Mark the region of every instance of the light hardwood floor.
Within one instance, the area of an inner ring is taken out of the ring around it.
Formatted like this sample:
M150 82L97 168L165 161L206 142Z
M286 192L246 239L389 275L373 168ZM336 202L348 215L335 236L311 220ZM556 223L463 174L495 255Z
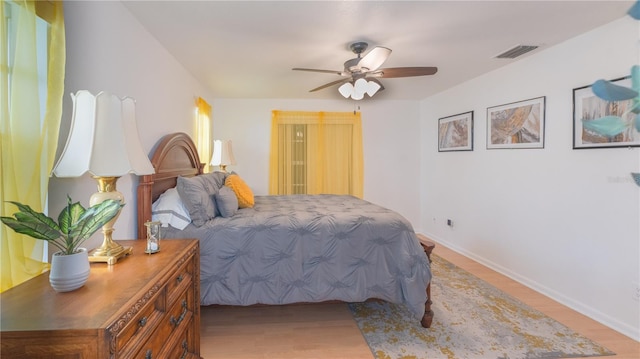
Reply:
M213 306L201 308L201 353L204 359L255 359L259 358L298 359L332 358L367 359L374 358L345 304L339 303L324 303L281 306L263 306L241 307ZM618 354L601 358L630 359L640 359L640 343L629 338L528 288L472 260L436 243L434 253L468 271L589 338Z

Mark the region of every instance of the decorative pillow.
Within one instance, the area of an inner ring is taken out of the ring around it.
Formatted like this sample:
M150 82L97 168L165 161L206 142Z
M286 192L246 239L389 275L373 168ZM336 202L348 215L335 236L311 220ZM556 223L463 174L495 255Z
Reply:
M227 177L225 181L225 185L231 188L236 195L238 199L239 208L249 208L254 206L254 197L253 193L248 185L236 174L232 174Z
M229 173L225 172L215 171L215 172L203 174L199 176L204 177L208 177L208 179L212 181L212 182L218 190L219 189L221 188L225 185L225 181L229 174Z
M152 205L152 221L160 221L163 227L167 227L168 225L181 230L185 228L191 221L188 211L181 200L181 199L176 188L170 188L161 195Z
M219 189L217 178L209 173L194 177L178 177L176 187L179 194L188 211L194 225L199 227L216 216L217 212L213 196Z
M238 199L236 195L230 187L224 186L219 189L219 191L214 196L216 202L216 206L220 212L222 217L226 217L225 218L233 216L238 210Z

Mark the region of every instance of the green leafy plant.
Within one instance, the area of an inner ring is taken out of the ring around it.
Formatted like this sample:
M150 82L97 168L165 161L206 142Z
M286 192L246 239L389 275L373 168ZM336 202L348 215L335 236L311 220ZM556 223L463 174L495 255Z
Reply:
M46 240L51 244L61 250L62 254L67 255L76 253L79 246L99 229L116 216L124 205L118 201L109 199L86 209L78 202L72 203L71 197L67 197L67 206L60 212L57 223L51 218L42 213L34 211L30 206L12 201L7 201L18 207L19 211L13 214L14 217L0 217L3 223L18 233L27 235L36 239Z

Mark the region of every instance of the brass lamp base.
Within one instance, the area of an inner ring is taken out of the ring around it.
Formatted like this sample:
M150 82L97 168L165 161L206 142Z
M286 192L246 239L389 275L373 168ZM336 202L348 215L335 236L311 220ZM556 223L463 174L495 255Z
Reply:
M92 250L89 254L89 262L101 262L106 263L110 265L116 264L119 259L124 257L133 253L133 247L127 246L122 246L118 244L114 243L118 248L113 248L109 250L104 251L102 247Z
M124 247L112 240L113 225L120 214L118 214L109 222L102 227L103 237L103 242L101 246L93 250L89 254L89 262L105 262L111 265L115 264L121 258L132 253L133 247ZM117 200L124 204L124 196L116 190L116 182L119 177L104 177L94 176L98 183L98 191L91 196L90 201L91 206L102 202L107 199Z
M101 246L89 252L89 262L105 262L111 265L115 264L121 258L133 253L133 247L128 246L126 247L112 240L112 236L113 228L103 229L103 242Z

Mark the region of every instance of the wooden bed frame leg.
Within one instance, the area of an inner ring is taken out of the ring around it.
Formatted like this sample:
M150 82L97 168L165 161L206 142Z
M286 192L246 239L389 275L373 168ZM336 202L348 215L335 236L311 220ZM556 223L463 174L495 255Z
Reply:
M430 293L430 288L431 284L429 284L426 289L427 293L427 298L428 298L425 304L425 312L422 319L421 320L421 325L425 328L430 328L433 320L434 314L433 310L431 310L431 305L432 303Z
M426 288L427 300L425 304L425 312L421 321L421 325L426 328L430 328L434 317L434 313L431 309L432 302L431 291L431 283L429 283ZM430 263L432 262L431 257L432 252L435 247L435 243L432 242L425 239L420 239L420 243Z

